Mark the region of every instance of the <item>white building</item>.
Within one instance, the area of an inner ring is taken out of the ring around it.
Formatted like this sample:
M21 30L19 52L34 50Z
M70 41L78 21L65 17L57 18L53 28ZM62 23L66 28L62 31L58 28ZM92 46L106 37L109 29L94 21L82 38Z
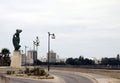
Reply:
M24 65L26 64L26 58L25 54L22 54L21 58L22 62L21 60L23 66Z
M56 57L57 59L56 54L56 53L52 51L50 51L49 58L49 62L54 63L56 62ZM48 60L48 52L47 54L47 62Z
M40 56L40 61L45 62L47 61L47 58L43 56L41 58Z
M27 64L33 64L35 60L36 62L37 59L37 51L33 50L29 50L27 54Z
M92 57L92 60L96 63L94 64L98 64L102 61L101 60L94 57Z

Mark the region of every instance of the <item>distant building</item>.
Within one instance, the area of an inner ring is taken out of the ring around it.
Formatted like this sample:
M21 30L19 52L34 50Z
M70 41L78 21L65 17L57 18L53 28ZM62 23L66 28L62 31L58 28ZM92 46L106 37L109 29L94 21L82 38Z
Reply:
M47 58L43 56L40 58L40 61L45 62L47 61Z
M29 50L27 54L27 64L33 64L35 60L36 62L37 59L37 51L33 50Z
M52 51L50 51L49 58L49 62L54 63L56 62L56 53ZM47 62L48 60L48 52L47 54Z
M56 62L66 62L66 58L62 58L58 56L60 55L57 55L56 60Z
M56 62L60 62L60 58L58 54L56 57Z
M98 64L102 61L94 57L92 57L92 60L96 63L94 64Z
M22 54L21 58L22 62L22 65L25 65L26 63L26 58L25 54Z
M66 58L60 58L60 62L66 62Z

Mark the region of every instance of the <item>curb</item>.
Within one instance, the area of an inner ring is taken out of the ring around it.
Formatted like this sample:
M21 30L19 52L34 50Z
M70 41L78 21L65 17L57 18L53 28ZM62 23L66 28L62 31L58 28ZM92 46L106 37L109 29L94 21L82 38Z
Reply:
M61 78L55 75L53 75L54 77L54 79L36 79L32 78L34 79L30 78L18 77L14 77L6 75L3 75L3 77L9 79L16 78L17 79L18 78L23 79L36 81L40 81L40 83L44 82L43 81L55 83L65 83L65 81ZM1 76L0 75L0 77L1 77Z

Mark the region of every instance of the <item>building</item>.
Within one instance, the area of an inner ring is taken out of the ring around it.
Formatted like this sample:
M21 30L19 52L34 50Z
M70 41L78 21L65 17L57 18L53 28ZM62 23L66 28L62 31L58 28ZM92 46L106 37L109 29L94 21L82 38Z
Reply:
M56 57L57 59L56 54L56 53L52 51L50 51L49 58L49 62L51 63L55 63L56 61ZM47 62L48 60L48 52L47 54Z
M21 60L23 66L24 65L26 64L26 58L25 54L22 54L21 58L22 62Z
M37 59L37 51L33 50L29 50L27 53L27 64L33 64L35 60L36 62Z
M98 64L102 61L94 57L90 58L96 63L94 64Z
M60 62L66 62L66 58L63 58L58 55L57 54L56 61L57 62L59 63Z
M47 58L43 56L41 57L40 58L41 63L42 62L46 62L47 60Z

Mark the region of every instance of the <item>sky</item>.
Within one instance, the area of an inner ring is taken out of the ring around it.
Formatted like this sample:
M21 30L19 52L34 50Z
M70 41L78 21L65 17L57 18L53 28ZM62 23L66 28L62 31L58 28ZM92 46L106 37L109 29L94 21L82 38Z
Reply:
M56 38L57 39L50 39L51 43L50 45L51 49L52 50L57 53L60 57L78 57L81 55L88 58L97 57L95 58L108 57L116 57L118 53L119 55L120 53L120 0L0 0L0 49L5 48L11 49L10 50L12 55L14 48L12 42L12 37L16 30L17 29L21 29L23 30L21 34L20 35L21 43L20 41L21 49L21 50L25 51L25 46L28 46L27 50L33 49L33 42L36 38L36 36L38 36L40 41L40 46L38 47L38 51L39 57L45 57L47 52L48 42L48 32L53 33L55 34Z

